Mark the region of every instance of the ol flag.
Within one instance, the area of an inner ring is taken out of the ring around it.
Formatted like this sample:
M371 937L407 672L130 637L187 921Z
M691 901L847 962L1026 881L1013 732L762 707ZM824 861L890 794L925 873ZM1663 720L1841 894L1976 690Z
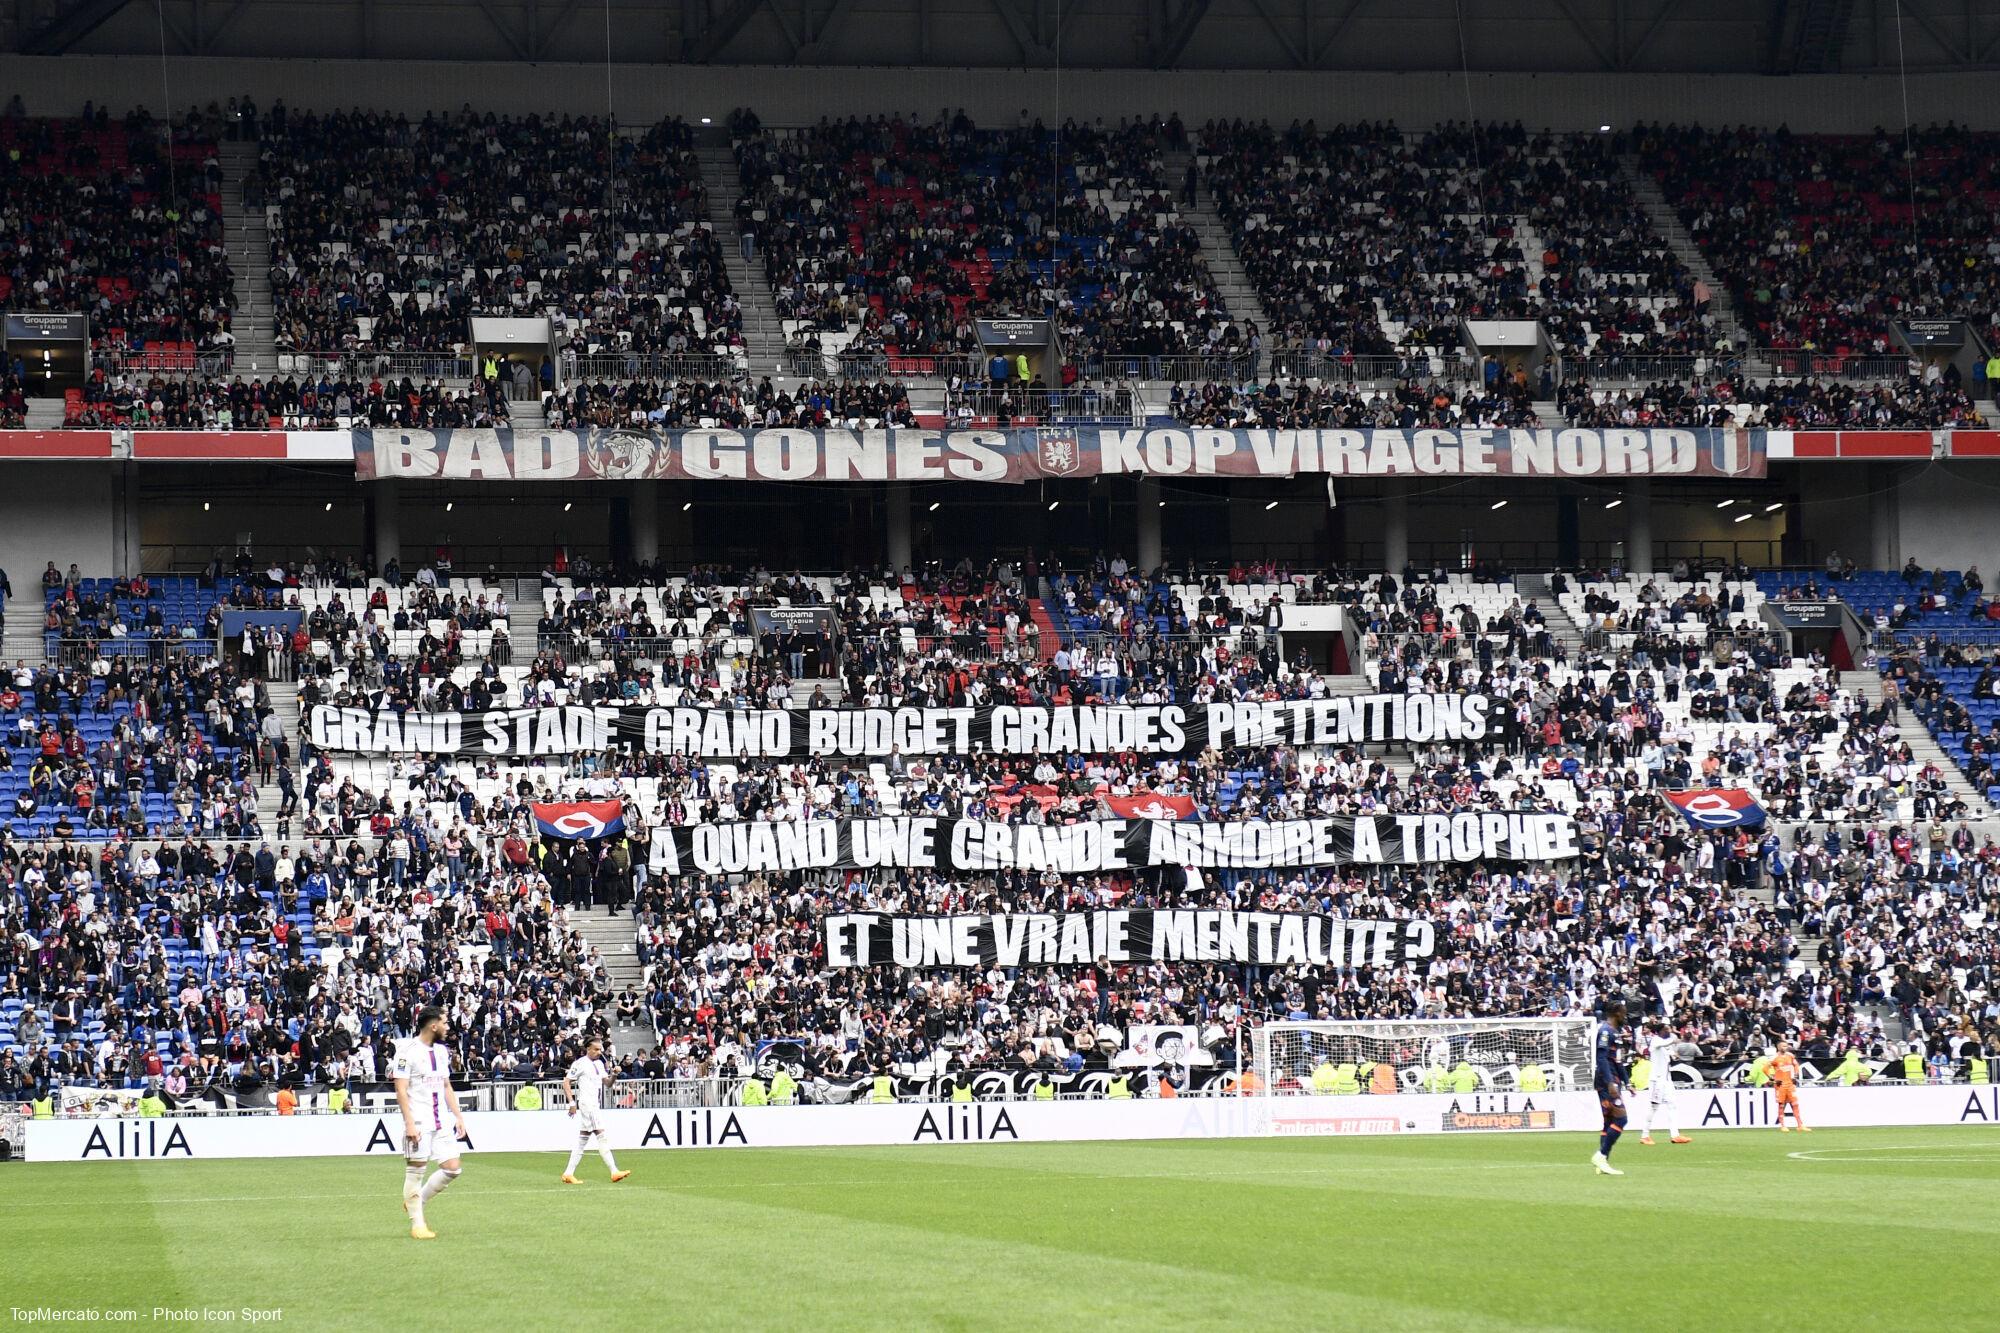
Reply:
M1741 789L1702 789L1663 793L1665 797L1691 825L1697 828L1712 829L1762 826L1766 821L1766 814L1749 791Z
M530 810L543 837L574 840L593 839L622 835L625 829L621 800L587 802L533 803Z

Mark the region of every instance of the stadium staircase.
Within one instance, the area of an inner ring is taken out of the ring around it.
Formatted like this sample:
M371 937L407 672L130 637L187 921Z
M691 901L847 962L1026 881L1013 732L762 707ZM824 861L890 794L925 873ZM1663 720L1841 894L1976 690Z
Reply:
M729 282L743 313L743 334L752 377L785 373L783 331L761 266L745 261L733 206L739 196L739 174L732 147L727 144L702 143L697 150L707 198L707 218L721 246Z
M16 662L25 662L32 666L41 664L46 660L47 650L42 627L43 608L38 579L29 598L21 598L18 586L15 596L9 599L6 607L4 636L0 638L0 657L10 669Z
M267 698L287 737L293 738L293 761L295 777L299 750L299 738L303 735L301 711L298 704L299 690L296 682L270 681L265 686ZM274 776L273 780L259 783L257 790L257 812L259 824L269 833L274 832L281 803L279 788Z
M1515 590L1522 599L1538 608L1547 624L1552 639L1563 647L1567 656L1573 660L1584 650L1585 642L1582 628L1561 605L1551 590L1547 574L1517 574L1514 579Z
M527 400L512 400L508 403L509 423L514 430L525 431L540 431L546 428L546 414L540 391L536 390L535 396Z
M1222 301L1232 319L1254 321L1269 347L1273 337L1271 322L1233 246L1228 228L1216 208L1204 177L1192 207L1181 201L1186 219L1196 233L1201 250ZM1193 155L1184 150L1173 150L1164 155L1168 185L1178 200Z
M1029 598L1030 618L1039 631L1039 660L1045 663L1053 660L1056 653L1066 640L1040 597Z
M1948 788L1954 796L1963 801L1974 820L1988 820L2000 813L1986 795L1971 784L1957 763L1938 743L1928 728L1906 705L1899 712L1897 726L1900 735L1910 748L1915 766L1934 766L1943 773ZM1842 673L1841 684L1866 700L1871 707L1879 706L1884 696L1882 679L1872 665Z
M790 685L791 704L796 707L804 708L809 706L815 690L822 690L831 702L838 705L845 699L844 681L839 675L825 677L813 677L794 679Z
M248 209L244 203L244 179L258 163L259 144L226 140L218 146L218 159L223 170L222 203L226 246L237 304L231 320L231 331L235 339L236 371L246 378L271 376L275 371L274 306L269 279L271 237L263 209Z
M601 906L571 913L571 923L583 939L597 950L610 981L611 990L600 1010L610 1030L613 1050L621 1054L633 1052L657 1045L657 1035L648 1027L618 1024L612 1004L617 994L628 988L640 992L645 969L637 957L635 941L636 925L629 909L614 914Z
M1735 308L1728 288L1721 282L1652 176L1644 169L1637 155L1626 154L1619 161L1636 198L1656 233L1666 240L1675 254L1694 276L1707 284L1711 294L1711 309L1722 331L1741 345L1748 345L1744 324Z
M25 428L33 430L61 429L66 417L66 404L62 398L31 398L27 399L27 410L25 416Z

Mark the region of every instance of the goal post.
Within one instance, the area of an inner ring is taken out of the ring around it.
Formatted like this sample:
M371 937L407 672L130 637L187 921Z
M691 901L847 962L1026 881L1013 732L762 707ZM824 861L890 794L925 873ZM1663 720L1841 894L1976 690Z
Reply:
M1591 1086L1591 1018L1566 1018L1352 1021L1272 1021L1252 1031L1254 1071L1266 1096L1365 1093L1564 1091Z

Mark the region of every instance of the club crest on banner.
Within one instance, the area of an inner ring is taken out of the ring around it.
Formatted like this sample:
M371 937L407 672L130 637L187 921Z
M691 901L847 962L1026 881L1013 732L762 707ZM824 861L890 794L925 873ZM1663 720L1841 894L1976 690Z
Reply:
M654 476L661 446L655 436L629 431L615 430L606 432L592 432L584 441L584 456L592 475L608 479L621 480L643 479Z
M1068 427L1039 427L1036 432L1039 463L1045 472L1063 476L1075 474L1081 467L1081 445L1076 430Z

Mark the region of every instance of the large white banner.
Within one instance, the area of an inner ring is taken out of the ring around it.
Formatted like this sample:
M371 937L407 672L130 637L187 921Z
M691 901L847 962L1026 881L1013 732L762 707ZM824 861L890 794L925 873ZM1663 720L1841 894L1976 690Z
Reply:
M614 1150L680 1149L1325 1136L1499 1132L1596 1131L1601 1123L1595 1096L1587 1092L1207 1098L1147 1100L736 1107L604 1111L602 1119ZM68 1162L331 1156L400 1156L400 1119L395 1115L351 1115L71 1119L35 1120L27 1125L26 1154L29 1161ZM1919 1087L1801 1088L1806 1121L1818 1127L2000 1125L2000 1090L1993 1086L1941 1085ZM561 1111L468 1113L469 1153L566 1151L575 1142L575 1122ZM1686 1131L1774 1127L1775 1105L1766 1089L1679 1089L1678 1108Z

